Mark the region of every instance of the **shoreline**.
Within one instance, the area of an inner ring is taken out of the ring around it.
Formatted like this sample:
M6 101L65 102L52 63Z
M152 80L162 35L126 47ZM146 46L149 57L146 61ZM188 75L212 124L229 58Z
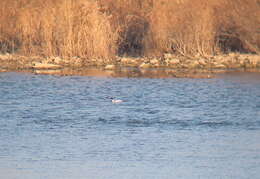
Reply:
M75 57L69 58L52 57L46 58L35 56L30 57L13 54L0 54L0 72L27 72L35 74L68 76L69 75L92 76L123 77L137 77L160 78L214 78L216 74L232 72L255 72L260 73L260 55L231 53L229 54L216 56L200 57L188 58L181 56L176 56L172 54L166 54L162 57L156 58L141 57L137 58L129 57L117 57L113 60L87 59Z

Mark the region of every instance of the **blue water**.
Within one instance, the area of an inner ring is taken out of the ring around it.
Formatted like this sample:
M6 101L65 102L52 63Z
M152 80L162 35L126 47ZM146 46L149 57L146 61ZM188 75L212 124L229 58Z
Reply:
M246 178L255 179L260 178L260 74L226 74L214 79L159 79L137 78L118 78L67 76L50 76L16 73L0 73L0 179L109 179L113 178L119 179L198 178ZM112 104L110 97L121 99L124 103Z

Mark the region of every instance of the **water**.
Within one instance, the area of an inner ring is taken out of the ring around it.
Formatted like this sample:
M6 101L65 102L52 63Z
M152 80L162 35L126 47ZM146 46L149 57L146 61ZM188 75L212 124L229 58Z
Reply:
M260 178L260 74L227 74L214 79L165 79L86 77L72 76L63 77L59 76L50 76L15 73L0 73L0 178L7 179L43 179L47 178L60 179L103 179L170 178L251 178ZM118 104L112 104L110 97L115 97L125 102Z

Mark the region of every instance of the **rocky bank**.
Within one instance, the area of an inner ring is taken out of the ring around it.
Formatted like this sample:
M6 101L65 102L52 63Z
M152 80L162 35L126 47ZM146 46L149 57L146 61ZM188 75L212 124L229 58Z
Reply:
M111 60L95 59L87 59L75 57L69 58L51 57L47 58L36 56L28 57L19 55L5 54L0 54L0 71L28 71L39 74L55 74L68 75L80 73L87 73L91 67L92 70L96 68L110 74L114 74L114 76L147 76L152 77L164 73L163 76L180 77L208 78L212 77L214 73L224 72L232 70L235 71L259 71L260 67L260 55L231 53L224 55L203 57L199 56L191 58L169 54L164 54L163 57L155 58L141 57L143 58L121 57L117 57Z

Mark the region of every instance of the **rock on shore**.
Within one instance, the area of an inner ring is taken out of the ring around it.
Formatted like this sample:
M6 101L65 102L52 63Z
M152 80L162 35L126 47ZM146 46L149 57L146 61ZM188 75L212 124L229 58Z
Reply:
M35 69L50 69L50 70L62 68L62 66L55 64L45 63L37 62L33 62L33 66L31 66Z

